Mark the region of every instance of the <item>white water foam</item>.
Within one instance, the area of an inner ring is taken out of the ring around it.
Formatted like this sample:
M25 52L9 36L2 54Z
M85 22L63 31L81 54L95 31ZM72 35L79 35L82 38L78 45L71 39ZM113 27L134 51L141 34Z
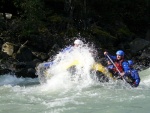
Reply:
M16 85L26 85L37 84L38 82L38 80L37 79L27 78L18 78L14 75L7 74L5 75L1 75L0 78L0 86L7 85L15 86Z
M94 77L97 75L95 74L90 72L91 68L92 65L96 62L93 57L91 52L89 51L92 51L92 48L91 48L86 45L87 46L85 46L81 48L73 48L72 51L68 51L64 53L61 53L61 52L57 55L55 56L54 63L51 67L46 70L46 73L42 73L47 75L46 80L47 81L43 89L45 90L49 90L49 89L53 91L59 89L64 89L68 90L71 88L81 88L89 86L93 84L97 84L97 81L93 80L93 76ZM109 83L99 83L100 85L105 86L108 88L124 88L130 89L131 88L129 84L125 83L122 81L117 81L115 82L110 80ZM150 76L145 77L141 77L141 81L140 85L144 85L144 86L148 85L149 87L150 83ZM75 61L77 61L76 67L76 69L74 73L70 73L67 69L68 65L72 64ZM41 68L43 65L44 64L41 64ZM144 74L144 71L141 72ZM146 70L146 75L147 75L147 71ZM140 72L140 76L142 76L141 74ZM42 76L44 75L39 75Z
M147 69L142 71L139 73L139 74L141 78L141 83L139 84L146 86L150 86L150 68Z
M73 87L83 87L88 86L88 85L93 83L93 79L91 77L91 68L95 61L93 57L91 52L89 52L93 49L89 48L87 45L81 48L73 48L73 46L71 51L64 52L66 53L61 53L61 52L57 55L56 56L53 62L55 63L47 69L45 70L47 71L42 74L46 74L47 78L46 79L46 84L44 84L44 90L52 90L60 89L62 88L69 89ZM74 64L76 65L74 72L75 73L69 73L71 72L67 70ZM43 66L41 63L39 66ZM39 70L36 71L39 71L41 69L38 67ZM38 76L42 76L44 75L40 75ZM40 74L39 72L38 74Z

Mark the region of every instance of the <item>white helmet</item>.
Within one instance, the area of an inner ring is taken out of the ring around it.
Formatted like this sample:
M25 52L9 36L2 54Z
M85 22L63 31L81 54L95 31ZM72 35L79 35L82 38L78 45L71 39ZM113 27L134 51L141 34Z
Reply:
M84 44L83 43L81 40L77 39L74 41L74 44L80 45Z

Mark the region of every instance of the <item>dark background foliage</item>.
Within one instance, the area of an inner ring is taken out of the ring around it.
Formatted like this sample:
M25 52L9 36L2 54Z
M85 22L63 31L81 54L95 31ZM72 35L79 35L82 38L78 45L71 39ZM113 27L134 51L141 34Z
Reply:
M84 41L96 43L95 44L98 48L113 49L119 48L124 49L128 49L128 43L134 39L139 37L144 39L148 30L150 26L150 0L0 0L0 14L1 12L0 21L0 37L5 41L14 42L12 43L21 44L28 40L28 45L31 49L46 52L50 50L57 43L60 47L64 47L65 45L72 44L72 42L78 35L80 32L81 37L84 37ZM6 13L12 13L12 19L6 19ZM123 43L124 47L119 45Z

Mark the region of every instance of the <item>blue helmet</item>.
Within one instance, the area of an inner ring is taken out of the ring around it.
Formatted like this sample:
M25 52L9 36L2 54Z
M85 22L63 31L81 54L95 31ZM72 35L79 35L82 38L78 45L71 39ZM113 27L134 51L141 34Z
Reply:
M133 65L133 61L132 60L128 60L128 62L129 66Z
M116 53L117 55L124 56L124 52L122 50L118 50Z

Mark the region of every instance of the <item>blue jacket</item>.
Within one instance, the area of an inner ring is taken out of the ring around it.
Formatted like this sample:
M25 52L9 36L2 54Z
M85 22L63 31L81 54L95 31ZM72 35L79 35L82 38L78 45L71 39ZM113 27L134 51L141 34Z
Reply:
M129 71L130 71L130 69L129 65L127 61L123 61L122 64L123 71L126 73ZM118 57L114 56L109 55L109 56L114 62L118 59L116 58Z
M133 82L132 86L135 87L137 87L139 85L140 81L140 79L138 71L132 68L130 71L131 77L133 78Z

